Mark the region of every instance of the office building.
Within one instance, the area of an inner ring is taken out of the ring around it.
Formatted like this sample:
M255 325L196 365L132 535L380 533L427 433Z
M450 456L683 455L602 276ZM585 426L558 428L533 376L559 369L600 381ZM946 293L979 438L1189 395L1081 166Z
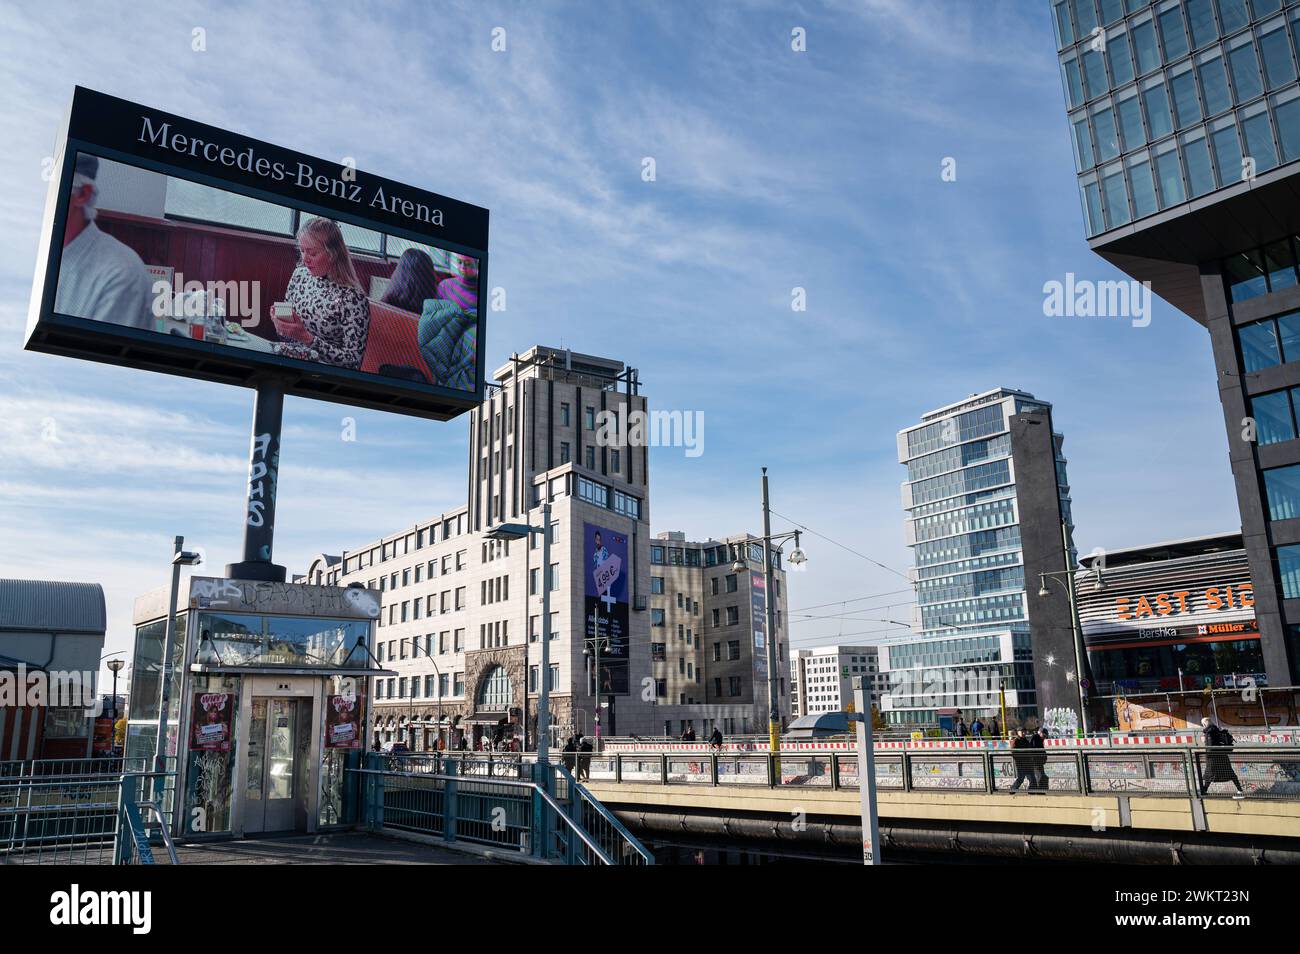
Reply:
M656 724L666 736L679 735L689 726L702 738L717 728L726 735L765 733L769 711L762 541L747 533L703 542L688 542L680 531L657 533L650 545L650 658L658 709ZM790 714L789 685L786 674L787 652L785 573L778 553L773 553L774 612L777 689L782 726ZM750 569L741 573L733 568L738 559Z
M860 676L868 680L872 690L872 701L879 709L879 700L888 687L886 677L879 669L877 648L870 646L829 646L819 648L795 650L791 655L791 696L792 714L797 717L828 712L851 711L854 704L853 678Z
M1044 597L1038 595L1041 572L1065 573L1075 565L1063 437L1053 429L1051 405L1021 391L1000 387L935 410L898 434L898 458L908 469L902 492L907 543L913 552L916 599L912 622L915 638L880 647L880 662L891 687L882 700L881 713L893 724L935 724L942 708L989 716L1000 711L999 691L1005 689L1007 715L1016 721L1045 717L1051 709L1078 713L1075 641L1064 579Z
M1296 269L1296 237L1300 230L1300 86L1297 67L1300 8L1280 0L1167 0L1161 2L1055 0L1051 3L1086 233L1093 251L1206 328L1214 361L1255 604L1264 669L1272 686L1296 683L1300 641L1300 442L1296 416L1300 381L1300 281Z
M767 721L765 668L760 670L752 647L764 634L754 623L754 599L761 599L761 551L747 534L703 545L650 537L648 446L628 441L631 419L647 410L636 370L610 359L537 346L498 369L483 406L469 414L468 504L335 555L320 554L307 569L303 581L345 586L354 582L380 592L382 603L376 638L376 662L397 674L375 680L373 741L403 741L420 751L441 737L444 745L523 736L533 744L540 671L542 585L550 585L550 674L553 742L572 734L679 734L683 727L759 732ZM511 541L488 540L486 530L500 522L540 524L542 502L551 503L550 572L542 567L542 537ZM617 563L619 581L602 597L592 570ZM713 594L714 576L738 576L734 589L727 581ZM738 575L729 568L739 557L750 569Z

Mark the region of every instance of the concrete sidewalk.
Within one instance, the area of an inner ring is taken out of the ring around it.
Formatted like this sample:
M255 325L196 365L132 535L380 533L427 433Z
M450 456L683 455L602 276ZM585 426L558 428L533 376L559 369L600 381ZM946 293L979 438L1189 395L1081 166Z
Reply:
M207 865L216 864L251 865L326 864L330 865L385 864L417 865L422 864L458 865L511 864L511 858L502 852L497 858L492 852L474 853L359 832L340 832L321 835L295 835L176 846L178 859L181 865ZM155 847L155 857L166 863L166 854Z

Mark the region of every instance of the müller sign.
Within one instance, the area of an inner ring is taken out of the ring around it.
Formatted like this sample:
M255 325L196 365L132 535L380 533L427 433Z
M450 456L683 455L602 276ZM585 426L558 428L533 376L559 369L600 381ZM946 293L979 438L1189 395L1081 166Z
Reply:
M174 131L170 122L162 121L156 125L147 114L141 117L139 140L167 150L236 169L278 182L288 181L300 188L358 204L363 204L422 223L440 226L444 225L442 209L387 193L381 183L363 193L363 187L356 182L356 169L350 166L343 166L343 178L317 174L311 165L300 161L295 162L292 169L286 162L256 155L253 145L240 149Z

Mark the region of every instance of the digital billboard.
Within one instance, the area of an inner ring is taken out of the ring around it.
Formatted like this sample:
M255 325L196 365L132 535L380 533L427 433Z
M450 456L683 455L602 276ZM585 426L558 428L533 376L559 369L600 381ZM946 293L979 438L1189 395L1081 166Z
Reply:
M626 695L629 691L629 656L628 539L626 535L587 522L584 526L585 583L585 633L588 640L598 635L608 640L601 649L599 679L600 695Z
M445 420L478 403L482 389L487 210L361 172L348 160L332 163L78 87L62 141L49 196L28 326L27 349L248 386L269 374L289 393Z

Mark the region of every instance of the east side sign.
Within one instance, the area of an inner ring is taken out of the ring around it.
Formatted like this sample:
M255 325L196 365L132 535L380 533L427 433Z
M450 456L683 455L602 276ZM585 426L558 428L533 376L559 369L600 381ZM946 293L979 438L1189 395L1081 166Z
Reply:
M1224 611L1254 607L1252 583L1241 583L1236 585L1210 587L1204 591L1180 590L1147 595L1118 597L1115 602L1116 615L1119 620L1137 620L1175 616L1206 611Z

